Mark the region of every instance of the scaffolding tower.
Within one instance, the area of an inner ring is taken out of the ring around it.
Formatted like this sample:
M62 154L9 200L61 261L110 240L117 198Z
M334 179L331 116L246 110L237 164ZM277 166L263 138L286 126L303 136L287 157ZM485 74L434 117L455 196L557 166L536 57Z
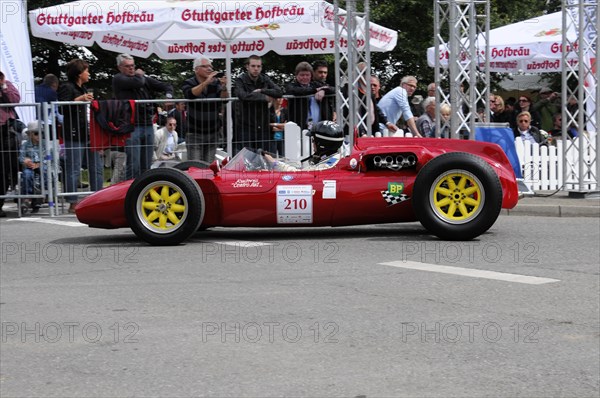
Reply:
M373 119L371 112L358 112L359 109L371 109L372 104L370 82L371 77L370 68L369 0L364 0L362 11L357 11L356 0L345 0L345 13L340 7L340 0L334 0L335 28L335 83L337 88L336 93L336 107L337 121L343 128L347 126L349 134L350 145L352 147L355 131L366 131L370 136ZM366 90L364 97L359 94L359 86Z
M451 138L467 137L474 140L475 123L478 119L478 107L483 107L485 114L489 114L489 56L489 1L485 0L451 0L435 2L434 33L434 45L437 56L435 60L436 104L450 103L452 111L450 121ZM483 53L474 45L469 45L477 42L477 37L481 34L485 39L485 49ZM441 119L438 105L436 109L436 130L438 137L441 130ZM443 58L448 59L448 69L442 68L441 62Z
M563 149L563 179L566 189L576 195L599 190L598 177L600 173L600 165L597 159L597 152L599 148L599 136L597 127L598 109L600 102L600 88L598 87L600 71L597 67L597 50L600 45L598 33L598 1L563 0L562 29L563 33L562 42L562 95L561 99L562 107L562 135L564 144ZM569 126L575 126L579 134L576 140L567 140L567 130ZM571 29L577 31L576 40L570 41L565 33ZM572 97L576 98L577 102L576 108L566 106ZM567 156L567 152L575 152L577 156ZM576 58L578 62L568 62L571 58Z

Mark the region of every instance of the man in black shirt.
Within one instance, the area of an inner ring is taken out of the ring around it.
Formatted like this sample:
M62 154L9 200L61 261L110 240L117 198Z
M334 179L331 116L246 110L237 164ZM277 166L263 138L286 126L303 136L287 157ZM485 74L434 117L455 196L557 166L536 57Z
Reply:
M270 78L262 73L262 58L253 54L246 62L247 71L236 78L234 84L234 93L239 99L236 115L234 144L235 152L239 151L245 146L259 147L268 151L275 153L277 149L277 144L273 137L270 127L270 119L269 104L273 98L279 98L283 96L282 90L274 84Z
M153 99L154 91L165 92L166 98L173 98L173 88L170 84L162 82L146 75L142 69L136 69L134 58L128 54L120 54L117 58L117 66L120 72L113 76L112 87L116 99L127 100L148 100ZM126 179L134 178L150 168L152 160L154 143L154 132L152 120L154 113L154 106L150 103L136 103L135 129L126 143Z
M217 146L223 142L222 125L222 111L224 101L214 101L214 99L229 98L226 86L227 80L226 76L217 77L218 72L213 70L212 61L205 56L201 56L194 61L193 67L195 75L183 83L182 90L186 99L201 99L203 100L189 102L188 129L186 136L186 145L188 160L202 160L210 163L214 159Z

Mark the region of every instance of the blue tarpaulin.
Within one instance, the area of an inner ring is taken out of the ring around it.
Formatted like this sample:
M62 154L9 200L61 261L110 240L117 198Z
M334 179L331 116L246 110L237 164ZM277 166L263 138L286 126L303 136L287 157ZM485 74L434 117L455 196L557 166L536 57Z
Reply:
M495 143L502 147L510 162L513 168L516 178L522 178L521 165L516 150L514 142L514 135L511 128L502 124L494 124L481 124L476 126L475 131L475 136L476 140L481 141Z

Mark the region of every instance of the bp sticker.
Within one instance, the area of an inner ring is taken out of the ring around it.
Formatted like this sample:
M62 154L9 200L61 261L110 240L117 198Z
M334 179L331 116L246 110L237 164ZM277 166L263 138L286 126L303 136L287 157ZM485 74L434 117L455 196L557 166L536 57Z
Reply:
M390 182L388 184L388 192L390 195L397 196L401 195L403 191L404 187L404 183Z

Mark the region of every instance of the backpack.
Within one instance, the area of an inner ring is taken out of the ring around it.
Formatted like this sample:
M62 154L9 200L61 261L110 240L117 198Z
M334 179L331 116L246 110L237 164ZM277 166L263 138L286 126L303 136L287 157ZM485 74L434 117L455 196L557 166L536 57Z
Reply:
M117 135L124 135L132 133L134 130L134 106L130 100L101 100L103 101L94 100L91 105L95 113L95 119L102 129L107 133Z

